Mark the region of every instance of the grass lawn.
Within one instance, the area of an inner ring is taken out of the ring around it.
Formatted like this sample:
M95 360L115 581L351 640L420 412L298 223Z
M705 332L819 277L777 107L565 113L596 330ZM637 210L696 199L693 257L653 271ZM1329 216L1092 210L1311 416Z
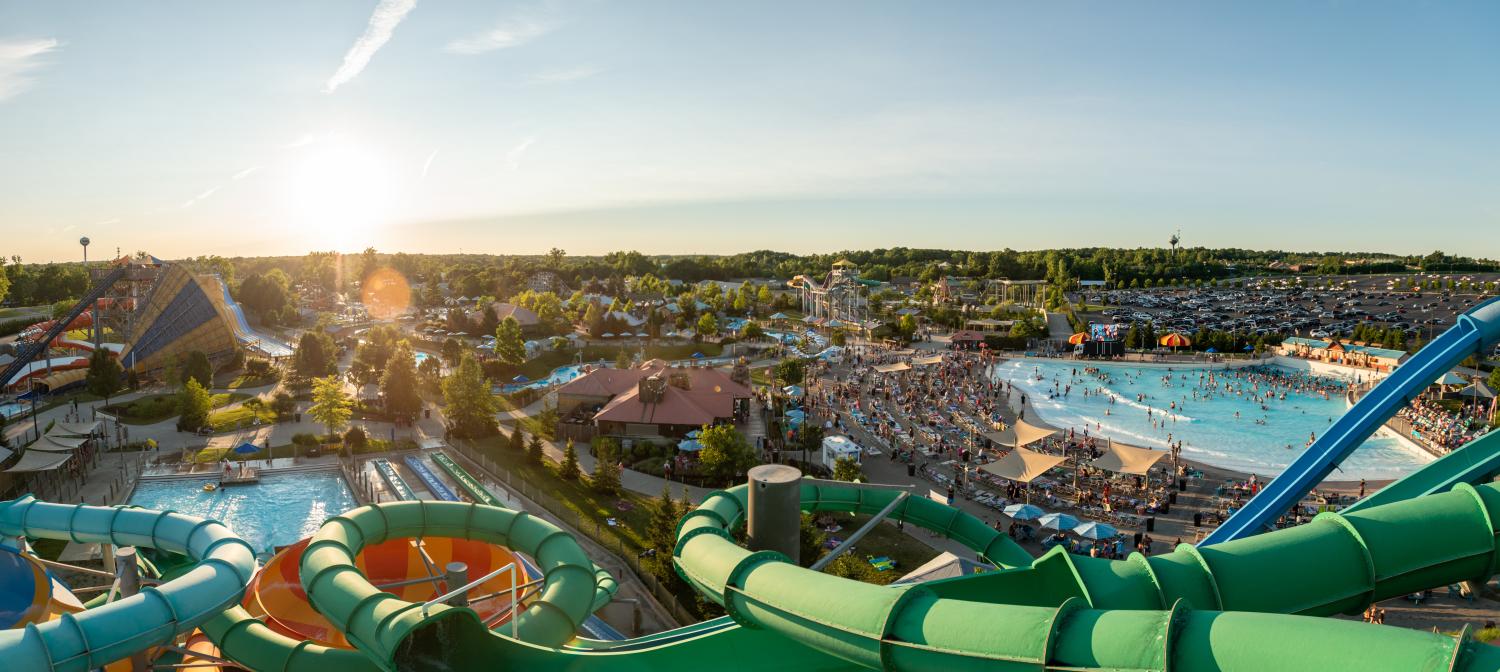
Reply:
M278 381L279 377L275 374L257 377L242 373L231 380L225 387L229 389L251 388L274 384Z
M104 407L104 411L115 416L123 423L133 425L146 425L162 422L179 414L177 407L178 395L174 393L162 393L145 396L131 401ZM211 395L211 408L218 408L252 396L244 393L219 393Z
M216 432L249 424L252 419L259 419L260 424L266 424L275 423L276 415L267 404L248 402L231 409L219 410L209 414L208 425Z
M883 522L858 542L846 553L862 559L868 556L886 556L896 561L896 569L882 573L882 579L888 576L892 580L920 566L938 555L938 551L896 527L893 521L888 520ZM829 513L843 529L828 536L846 539L870 519L869 515L852 515L846 512ZM916 534L926 534L925 530L917 530Z
M497 436L476 442L481 451L512 472L516 478L526 480L534 489L543 491L563 506L600 526L607 527L605 520L613 517L618 524L610 528L624 541L628 549L638 551L647 547L646 531L650 518L650 498L625 490L615 496L604 496L589 488L586 480L566 481L557 476L556 463L544 458L545 465L537 465L527 462L524 452L511 451L504 438Z

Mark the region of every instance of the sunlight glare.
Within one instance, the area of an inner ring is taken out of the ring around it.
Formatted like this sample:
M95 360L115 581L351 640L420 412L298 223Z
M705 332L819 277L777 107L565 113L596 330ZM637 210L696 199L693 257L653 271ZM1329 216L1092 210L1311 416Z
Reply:
M335 138L312 145L293 167L289 189L294 234L305 238L312 249L360 249L374 244L376 231L387 223L395 185L389 160L374 148L347 138Z

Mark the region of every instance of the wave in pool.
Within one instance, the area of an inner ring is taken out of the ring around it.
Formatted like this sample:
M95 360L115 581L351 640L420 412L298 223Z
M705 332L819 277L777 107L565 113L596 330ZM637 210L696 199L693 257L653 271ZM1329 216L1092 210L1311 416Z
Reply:
M1338 379L1314 377L1302 372L1272 367L1261 369L1297 382L1275 384L1267 378L1251 379L1252 373L1200 367L1157 367L1034 360L1013 360L996 366L993 376L1010 382L1027 396L1029 410L1049 424L1136 445L1165 449L1170 441L1183 441L1183 457L1238 471L1270 475L1282 472L1302 451L1311 436L1321 436L1348 407L1341 394L1327 394L1312 388L1322 383L1336 389ZM1330 476L1337 480L1399 478L1433 459L1431 455L1383 431L1367 440ZM1099 369L1106 379L1084 374L1084 366ZM1107 392L1084 397L1081 390L1102 388ZM1073 390L1064 397L1060 391L1071 384ZM1277 394L1265 398L1265 391L1274 387ZM1170 405L1178 404L1175 422Z

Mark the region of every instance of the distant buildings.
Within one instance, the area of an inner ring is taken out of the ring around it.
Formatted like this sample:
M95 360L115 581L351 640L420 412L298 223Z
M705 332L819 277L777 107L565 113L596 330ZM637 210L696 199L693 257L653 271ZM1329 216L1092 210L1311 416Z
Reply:
M1298 337L1288 337L1275 350L1279 355L1354 367L1367 368L1388 373L1405 360L1408 354L1404 351L1343 342L1335 340L1321 340Z

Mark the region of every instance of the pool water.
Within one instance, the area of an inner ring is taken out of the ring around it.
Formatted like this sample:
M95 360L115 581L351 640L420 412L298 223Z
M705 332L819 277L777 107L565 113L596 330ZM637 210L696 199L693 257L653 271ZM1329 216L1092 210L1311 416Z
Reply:
M1320 392L1286 390L1285 400L1278 398L1283 387L1276 387L1277 396L1265 400L1250 392L1240 395L1221 391L1226 384L1247 389L1254 383L1217 368L1212 370L1222 387L1204 400L1208 368L1144 366L1036 360L1015 360L999 364L994 375L1011 382L1027 394L1028 405L1048 424L1104 436L1127 444L1165 449L1169 438L1183 441L1183 457L1221 467L1270 476L1283 471L1302 451L1312 433L1320 437L1349 408L1341 392L1330 391L1325 399ZM1352 453L1329 478L1337 480L1398 478L1433 460L1431 456L1393 436L1377 433ZM1098 368L1108 379L1104 381L1083 373L1084 366ZM1307 373L1266 366L1265 370L1311 378ZM1071 393L1047 398L1071 383ZM1268 385L1261 382L1258 392L1266 392ZM1324 378L1318 380L1331 383L1339 379Z
M141 480L131 497L130 504L158 510L171 510L222 522L259 552L290 544L312 535L328 518L359 506L341 475L333 471L263 475L259 483L226 487L208 493L201 488L210 480Z
M414 361L416 365L420 367L423 362L431 356L427 353L422 351L414 351Z

